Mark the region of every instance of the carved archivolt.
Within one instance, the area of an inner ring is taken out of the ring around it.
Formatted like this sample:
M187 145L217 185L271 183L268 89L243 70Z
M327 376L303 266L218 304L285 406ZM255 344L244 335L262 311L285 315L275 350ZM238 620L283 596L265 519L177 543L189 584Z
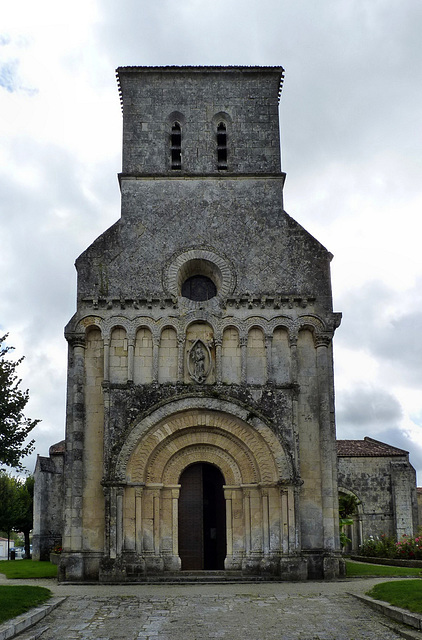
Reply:
M253 425L248 423L246 411L232 403L209 398L186 398L169 403L135 425L122 448L117 462L116 475L119 479L135 482L155 482L178 483L176 476L185 466L201 459L196 457L201 447L207 451L207 457L202 460L216 464L222 471L227 483L254 483L258 482L273 483L280 480L289 481L293 476L293 469L290 457L280 441L266 424L257 418L253 418Z
M163 287L172 296L180 296L180 287L185 278L190 275L189 269L189 265L195 263L203 263L205 269L209 268L212 272L212 280L217 280L216 284L219 296L224 297L229 295L233 292L236 282L234 270L228 260L219 255L211 249L194 249L192 248L177 255L165 269L163 273Z

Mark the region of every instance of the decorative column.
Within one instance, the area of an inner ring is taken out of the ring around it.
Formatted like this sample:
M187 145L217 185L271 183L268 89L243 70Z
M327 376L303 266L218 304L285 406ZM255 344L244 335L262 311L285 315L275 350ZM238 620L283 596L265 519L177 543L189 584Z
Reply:
M297 357L297 349L298 337L297 333L289 334L290 352L290 382L294 384L297 383L298 370Z
M183 383L184 379L184 363L185 347L186 337L183 333L183 335L177 335L178 351L178 382Z
M246 384L247 380L247 336L241 336L239 339L241 354L241 384Z
M222 381L222 338L221 336L214 339L216 358L216 381L219 385Z
M122 554L123 546L123 497L124 491L123 487L120 486L116 488L116 553L118 557Z
M171 514L172 536L172 545L171 558L165 559L165 569L172 571L181 571L181 560L179 556L178 541L178 508L180 493L180 489L181 485L171 485L167 487L171 493Z
M160 524L161 508L161 491L163 487L163 483L152 483L147 485L149 502L147 518L149 518L150 528L146 533L149 540L148 547L145 554L146 570L152 572L162 572L164 568L164 562L161 553L161 529Z
M107 485L103 485L103 489L105 508L105 525L104 540L104 544L105 556L110 555L110 533L111 529L110 525L111 519L111 504L110 487Z
M270 544L269 521L269 493L268 488L261 488L262 512L262 519L263 551L264 555L268 555L270 550Z
M136 552L140 555L143 550L142 522L142 499L143 487L137 487L135 491L135 548Z
M129 382L133 382L134 378L134 355L135 341L135 337L133 336L128 336L128 367L127 378Z
M243 504L242 491L241 487L225 485L223 488L226 505L226 540L227 552L224 565L226 570L240 570L242 567L242 559L244 555L244 535L243 512Z
M159 359L159 353L160 337L154 335L153 338L153 351L152 374L153 382L158 382Z
M265 335L265 341L266 363L266 370L267 368L266 376L266 380L271 383L275 380L273 378L272 355L272 349L273 335Z
M117 556L117 509L116 486L110 486L110 490L109 497L110 495L109 522L109 555L111 559L115 559Z
M108 383L110 378L109 373L110 351L110 337L109 335L104 337L103 341L104 345L104 381Z
M281 520L281 546L283 554L288 554L290 550L289 539L289 523L288 500L288 495L286 487L281 487L280 492L280 498Z

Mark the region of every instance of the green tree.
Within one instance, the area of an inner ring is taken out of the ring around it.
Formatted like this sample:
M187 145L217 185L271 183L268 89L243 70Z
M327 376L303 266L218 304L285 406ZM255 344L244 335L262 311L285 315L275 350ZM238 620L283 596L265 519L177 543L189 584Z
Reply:
M24 482L20 482L18 486L16 500L17 498L16 518L13 528L17 531L22 532L24 535L25 558L30 558L30 533L33 528L33 506L34 484L34 476L28 476Z
M18 503L19 481L15 478L1 470L0 473L0 529L5 531L8 541L8 559L9 557L9 544L11 531L15 528L15 524L18 512Z
M33 451L34 439L23 445L29 434L39 421L26 418L23 413L29 399L29 390L23 391L19 388L21 381L15 373L17 367L22 362L23 357L15 361L11 360L7 355L13 348L4 344L8 334L0 337L0 462L16 469L23 470L21 459Z
M340 529L340 544L343 549L346 545L352 541L347 536L344 530L347 526L353 524L353 517L358 511L358 506L360 503L356 496L349 494L339 494L339 507Z

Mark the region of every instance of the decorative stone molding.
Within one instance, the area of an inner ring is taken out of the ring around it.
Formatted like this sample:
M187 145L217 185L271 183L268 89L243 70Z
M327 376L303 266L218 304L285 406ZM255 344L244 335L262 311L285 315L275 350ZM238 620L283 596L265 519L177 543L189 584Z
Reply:
M193 275L192 270L192 266L198 266L203 265L204 275L209 275L214 282L217 288L217 295L221 298L226 297L232 293L236 284L236 279L234 269L228 260L215 252L214 250L206 248L191 248L173 257L170 263L164 268L162 281L164 290L172 296L180 296L181 285L188 276Z
M134 425L123 445L116 462L115 477L123 481L127 476L130 460L134 463L132 480L141 481L141 477L148 465L149 458L161 443L175 433L183 431L187 434L200 426L205 432L213 431L217 428L223 430L225 437L242 442L249 452L252 460L256 458L261 481L273 482L282 479L290 479L294 477L294 466L287 449L269 427L256 416L249 424L250 412L233 403L212 398L189 397L173 401L161 407Z

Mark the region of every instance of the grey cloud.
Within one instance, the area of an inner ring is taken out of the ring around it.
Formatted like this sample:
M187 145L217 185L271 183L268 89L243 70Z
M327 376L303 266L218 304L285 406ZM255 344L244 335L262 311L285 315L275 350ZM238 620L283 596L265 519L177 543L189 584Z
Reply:
M401 314L397 302L398 294L382 283L372 281L360 288L346 292L338 299L336 305L344 312L341 328L336 335L336 343L344 347L362 349L383 362L385 376L392 382L398 382L413 386L419 386L422 382L422 312L420 308L420 286L417 282L414 291L415 311ZM387 310L396 306L397 317L390 319Z
M336 412L338 428L345 432L359 435L351 435L347 437L357 438L398 426L403 415L401 405L393 395L382 389L378 388L364 386L348 391L337 392L336 402L337 408Z
M8 62L7 62L0 65L0 86L1 86L11 93L16 90L17 86L17 74L18 60L13 60Z
M367 436L374 438L385 443L408 451L410 455L410 461L417 471L420 484L422 477L422 446L409 436L400 426L403 415L402 407L396 398L385 390L378 388L364 386L352 390L338 392L336 398L336 405L337 439L362 439Z

